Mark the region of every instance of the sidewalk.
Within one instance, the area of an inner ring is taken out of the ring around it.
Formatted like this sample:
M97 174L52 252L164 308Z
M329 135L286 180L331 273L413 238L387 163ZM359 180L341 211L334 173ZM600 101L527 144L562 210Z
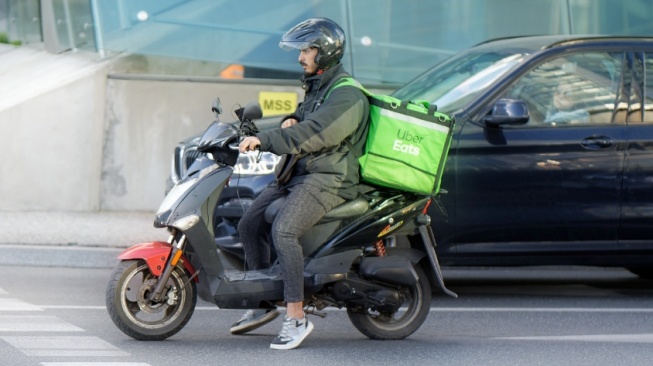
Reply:
M124 249L134 244L149 241L166 241L169 233L164 229L153 228L154 213L148 212L0 212L0 250L4 253L0 257L0 265L20 265L111 268L117 263L116 256Z

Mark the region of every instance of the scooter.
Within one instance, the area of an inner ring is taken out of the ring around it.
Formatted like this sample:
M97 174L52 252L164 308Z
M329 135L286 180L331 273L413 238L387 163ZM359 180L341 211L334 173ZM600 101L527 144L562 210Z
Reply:
M146 242L135 245L122 252L107 284L106 305L114 324L128 336L140 340L164 340L176 334L187 324L193 314L198 297L223 309L243 309L264 308L283 303L283 278L278 261L269 269L245 271L243 260L220 249L214 240L213 209L223 189L228 186L238 155L238 143L242 137L256 133L258 129L253 121L263 116L259 103L251 103L235 111L239 121L232 123L213 122L201 137L198 148L205 156L196 160L185 175L168 193L161 204L154 221L155 227L166 228L171 233L167 242ZM336 207L299 239L305 256L304 276L306 313L326 317L326 307L345 308L352 324L363 334L372 339L402 339L414 333L426 319L430 309L433 284L450 296L458 297L445 286L435 250L435 241L426 210L436 197L424 196L378 188L374 188ZM268 206L265 219L271 224L285 197ZM407 245L397 245L395 238L400 235L409 237ZM212 108L219 114L222 109L217 100Z

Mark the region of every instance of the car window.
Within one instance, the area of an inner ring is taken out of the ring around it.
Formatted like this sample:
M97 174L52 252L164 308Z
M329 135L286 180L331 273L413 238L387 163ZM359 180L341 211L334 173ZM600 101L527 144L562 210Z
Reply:
M641 121L645 123L653 123L653 53L646 53L644 58L643 73L644 77L639 79L642 84L642 88L644 92L644 113ZM629 122L635 122L633 121L629 119Z
M639 51L634 53L628 53L626 60L629 66L628 69L631 75L626 75L623 81L622 90L620 98L624 101L617 110L617 114L622 117L629 123L640 123L644 122L643 115L644 110L642 108L644 97L644 54Z
M482 51L474 50L462 53L449 59L424 73L395 92L393 96L403 100L424 100L437 105L439 112L450 113L465 106L467 103L492 86L494 82L524 60L527 54L524 50L507 49L499 51L498 50Z
M528 106L531 117L527 125L540 127L544 126L559 127L575 124L598 124L623 123L613 113L618 94L618 89L621 79L624 54L620 53L596 52L597 53L577 53L567 55L550 60L534 68L511 87L504 97L524 101Z

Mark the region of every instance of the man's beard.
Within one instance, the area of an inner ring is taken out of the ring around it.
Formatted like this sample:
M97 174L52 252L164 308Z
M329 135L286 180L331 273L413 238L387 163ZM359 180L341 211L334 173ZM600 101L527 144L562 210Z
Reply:
M311 77L317 75L317 67L316 70L312 72L305 69L304 74L303 73L304 77L305 78ZM302 67L307 67L308 65L302 62L299 62Z

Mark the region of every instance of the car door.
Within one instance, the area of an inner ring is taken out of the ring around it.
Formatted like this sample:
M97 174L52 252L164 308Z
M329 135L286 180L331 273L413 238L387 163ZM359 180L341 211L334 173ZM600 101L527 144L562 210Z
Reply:
M460 133L456 154L456 238L456 255L476 255L486 253L504 253L512 256L551 252L616 249L620 212L619 208L626 141L625 118L615 113L614 105L624 104L620 90L624 53L593 52L569 53L542 61L514 83L502 97L521 100L528 105L531 117L527 124L496 127L485 126L482 116L465 124ZM532 263L537 265L539 256L535 256Z
M651 250L651 239L653 239L653 96L653 56L653 50L645 51L638 50L627 60L632 66L632 82L629 86L630 103L627 110L623 112L627 115L627 136L628 144L624 177L622 210L622 221L619 236L626 251Z

